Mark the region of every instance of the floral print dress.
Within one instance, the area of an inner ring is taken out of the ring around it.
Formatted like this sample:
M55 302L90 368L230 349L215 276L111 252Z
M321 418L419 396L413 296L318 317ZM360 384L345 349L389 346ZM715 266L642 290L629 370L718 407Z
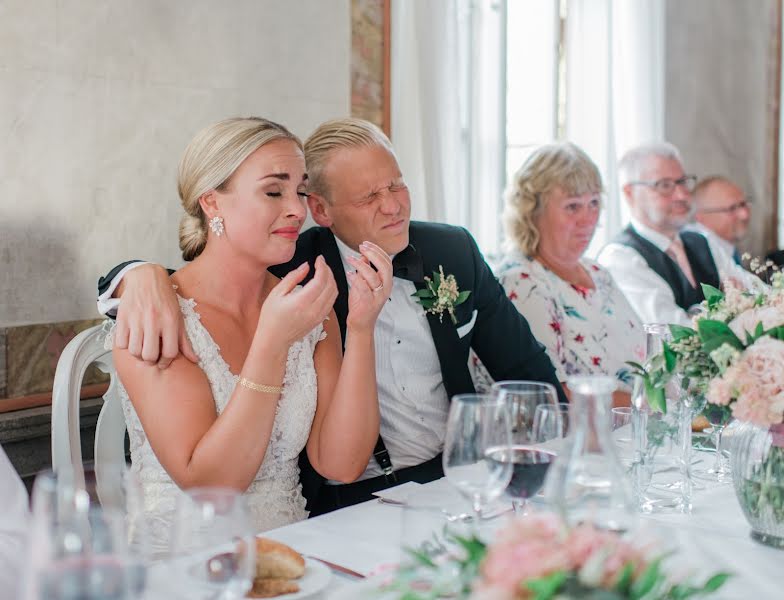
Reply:
M608 271L595 262L585 258L580 261L593 280L595 289L584 288L565 281L537 261L518 252L505 255L496 271L500 282L512 302L527 320L536 339L544 345L554 365L558 379L563 382L571 375L606 374L616 377L619 382L619 390L631 392L632 376L626 361L642 361L645 353L645 334L640 320ZM477 357L472 355L472 367L477 390L487 390L493 381Z

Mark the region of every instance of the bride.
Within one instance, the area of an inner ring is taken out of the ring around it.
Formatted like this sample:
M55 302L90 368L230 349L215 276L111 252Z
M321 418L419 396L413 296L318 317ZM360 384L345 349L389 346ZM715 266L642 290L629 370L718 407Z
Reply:
M375 321L391 290L392 268L388 255L371 243L363 244L351 276L345 354L341 358L341 341L336 319L330 317L337 290L333 275L321 256L315 261L313 277L302 286L310 270L306 263L278 280L266 268L292 260L299 230L306 216L307 178L301 141L282 126L258 117L223 120L199 132L187 147L178 170L178 191L184 211L180 227L180 246L186 265L171 277L198 365L180 355L167 370L134 358L127 350L112 349L131 445L132 467L142 484L145 511L153 519L154 545L164 550L179 489L206 486L226 486L246 492L256 530L262 531L303 519L307 516L299 482L298 455L304 447L311 463L324 477L343 482L353 481L363 473L378 437L379 423L373 334Z

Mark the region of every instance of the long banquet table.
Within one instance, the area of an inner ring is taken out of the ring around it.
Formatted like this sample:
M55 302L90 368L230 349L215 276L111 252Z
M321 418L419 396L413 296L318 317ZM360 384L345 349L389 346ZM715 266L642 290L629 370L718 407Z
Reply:
M725 482L694 491L692 514L660 514L642 517L642 522L660 538L678 547L678 563L683 565L684 570L703 575L719 571L728 571L735 574L714 598L733 599L775 600L784 598L784 552L758 544L750 538L750 531L736 499L732 485ZM268 532L265 536L284 542L304 554L324 559L366 575L374 573L380 565L388 565L397 562L402 507L374 500ZM358 596L353 592L368 586L335 573L325 592L313 596L314 600L365 597L364 593ZM426 485L441 490L445 494L455 494L443 479Z
M670 562L680 573L694 574L702 580L708 575L720 571L732 572L733 576L718 593L710 597L719 600L784 600L784 551L761 545L750 538L750 531L736 499L732 484L726 483L713 485L693 493L693 509L691 514L662 514L641 516L641 525L647 540L652 534L666 545L665 550L677 549L677 554ZM363 580L348 577L335 570L323 590L306 597L310 600L359 600L382 597L372 591L384 576L373 575L398 561L403 510L401 506L372 500L361 504L264 533L263 535L286 543L304 555L322 559L371 577ZM161 562L150 574L150 584L144 596L145 600L181 598L189 600L198 600L206 596L191 590L183 589L170 565ZM453 501L457 494L444 478L420 487L438 496L443 495L445 504ZM502 527L507 514L494 520L493 526Z

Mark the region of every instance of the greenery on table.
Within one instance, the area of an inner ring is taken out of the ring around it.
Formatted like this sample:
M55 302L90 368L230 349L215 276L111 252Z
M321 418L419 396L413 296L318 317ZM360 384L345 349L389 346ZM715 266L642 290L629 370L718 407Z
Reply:
M588 562L595 562L589 567L595 571L597 567L595 556L579 569L553 571L544 576L521 581L517 598L536 600L683 600L709 595L718 590L731 575L724 573L715 574L699 586L690 581L672 582L664 572L662 564L667 555L661 555L648 562L644 569L635 573L635 565L631 562L624 565L612 585L603 587L587 583L584 571L589 568ZM392 592L397 600L436 600L442 598L471 599L476 592L476 582L482 578L482 566L487 557L489 546L475 536L464 537L445 533L445 537L439 544L427 544L431 551L409 550L410 563L399 569L396 579L384 589L385 593Z

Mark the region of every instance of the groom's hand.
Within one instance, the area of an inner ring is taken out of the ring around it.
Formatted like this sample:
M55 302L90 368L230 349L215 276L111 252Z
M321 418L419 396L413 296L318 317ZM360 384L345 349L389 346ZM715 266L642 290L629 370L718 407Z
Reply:
M180 353L196 364L198 359L185 332L184 322L177 298L166 270L159 265L147 264L138 267L126 274L117 290L121 300L117 313L114 346L120 349L127 349L130 354L150 364L157 364L159 368L166 369Z

